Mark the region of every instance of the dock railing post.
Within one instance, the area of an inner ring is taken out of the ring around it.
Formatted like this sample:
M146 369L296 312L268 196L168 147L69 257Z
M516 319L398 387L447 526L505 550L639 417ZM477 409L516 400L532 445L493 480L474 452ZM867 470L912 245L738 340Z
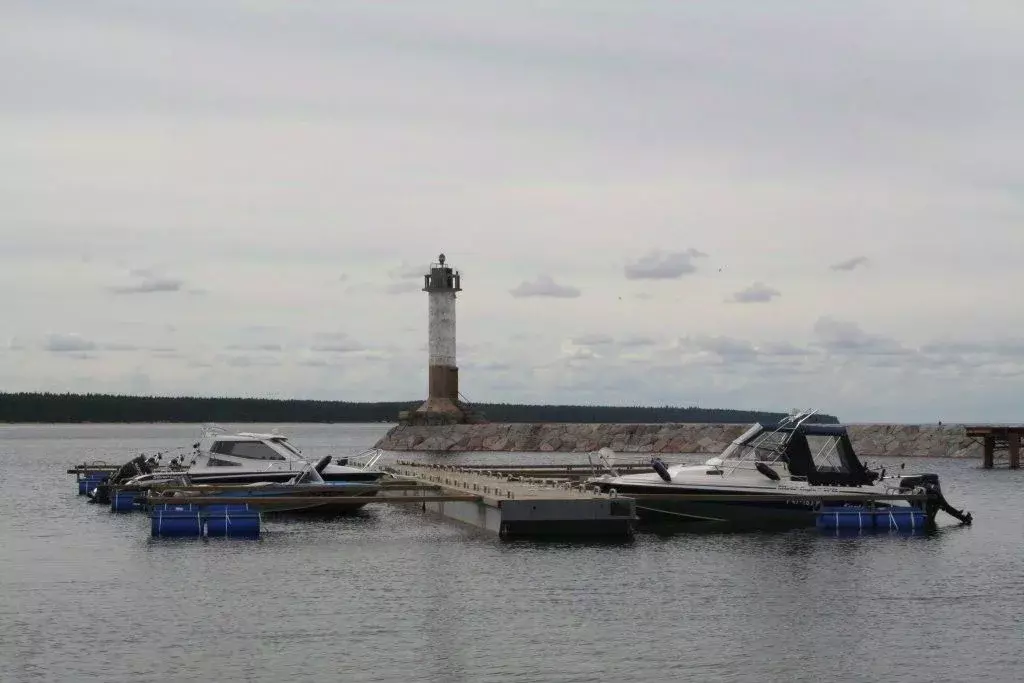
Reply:
M984 437L983 467L986 469L991 469L994 465L994 460L995 438L994 436L989 435Z
M1020 433L1015 430L1011 430L1008 435L1009 467L1011 469L1019 469L1020 465Z

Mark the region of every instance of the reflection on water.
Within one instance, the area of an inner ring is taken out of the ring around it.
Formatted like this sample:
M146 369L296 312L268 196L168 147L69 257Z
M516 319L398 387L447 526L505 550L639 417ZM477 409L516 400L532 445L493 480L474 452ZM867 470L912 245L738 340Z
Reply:
M150 540L148 520L139 514L115 515L78 497L63 469L70 462L99 458L125 461L134 453L194 442L195 427L175 425L0 427L0 578L0 657L5 681L69 680L140 681L158 680L465 681L719 680L740 681L1024 681L1020 657L1024 587L1020 579L1022 472L982 471L975 462L907 460L909 469L939 472L948 498L976 514L970 529L952 523L925 534L797 531L716 533L657 530L624 542L508 541L404 507L369 506L356 515L337 519L271 519L260 541ZM327 453L353 453L372 443L387 426L304 425L283 427L311 460ZM462 462L581 461L578 454L466 454Z

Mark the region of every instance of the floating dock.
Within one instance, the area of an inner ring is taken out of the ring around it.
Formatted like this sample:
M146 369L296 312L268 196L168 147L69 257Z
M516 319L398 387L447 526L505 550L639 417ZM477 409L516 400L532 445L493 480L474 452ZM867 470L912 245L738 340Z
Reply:
M1011 426L1003 425L972 425L965 428L965 436L983 440L983 468L990 469L994 467L994 454L997 449L1008 451L1009 469L1020 469L1020 461L1021 439L1024 432L1024 426L1018 425Z
M495 534L504 539L524 538L593 539L632 539L640 521L636 510L659 501L747 502L752 494L723 495L719 493L703 495L668 493L616 494L614 490L603 493L583 480L608 471L605 464L456 465L402 460L383 468L388 473L375 496L348 496L342 491L327 498L305 494L265 496L229 494L214 485L200 490L159 484L146 491L112 488L111 511L149 510L160 535L180 535L204 528L204 511L232 509L222 525L218 516L215 535L258 535L259 520L247 527L226 526L240 505L256 516L281 504L324 503L370 505L379 504L416 505L424 511ZM874 510L875 504L885 501L923 502L929 499L927 493L865 495L863 507L836 509L830 506L850 500L848 495L825 492L809 498L828 514L819 515L818 525L827 528L920 528L922 512L908 509L898 512ZM79 492L109 475L110 465L88 464L67 470L78 478ZM648 463L616 463L616 471L647 471L652 466ZM756 494L757 502L787 501L792 495L781 491L777 494ZM171 525L164 530L164 519Z
M423 509L460 522L496 533L502 538L580 537L632 538L637 518L634 499L595 492L567 482L543 483L509 476L500 468L460 467L401 461L386 468L394 476L441 488L452 497L448 500L424 500ZM473 498L465 500L455 499L460 495Z

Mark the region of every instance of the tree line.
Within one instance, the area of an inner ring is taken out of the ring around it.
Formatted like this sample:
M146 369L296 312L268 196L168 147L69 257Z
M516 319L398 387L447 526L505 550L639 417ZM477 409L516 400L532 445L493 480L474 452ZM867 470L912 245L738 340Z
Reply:
M0 422L20 423L229 422L285 422L337 423L396 422L400 412L417 409L422 401L364 402L214 397L171 397L57 393L0 393ZM486 421L497 422L655 423L678 422L744 423L777 421L785 413L690 407L677 407L507 404L503 403L483 403L471 405L472 412ZM838 422L834 416L818 415L814 422Z

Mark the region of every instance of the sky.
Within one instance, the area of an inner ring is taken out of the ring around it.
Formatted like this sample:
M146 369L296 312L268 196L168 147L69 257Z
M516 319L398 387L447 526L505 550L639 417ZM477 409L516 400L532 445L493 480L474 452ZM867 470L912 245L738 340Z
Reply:
M1024 12L1018 2L917 1L856 3L609 1L265 2L5 1L0 33L0 280L0 390L416 401L427 393L427 302L421 276L441 251L464 278L458 301L458 360L462 393L471 402L671 405L770 410L814 407L851 422L1024 421L1024 269L1024 88Z

